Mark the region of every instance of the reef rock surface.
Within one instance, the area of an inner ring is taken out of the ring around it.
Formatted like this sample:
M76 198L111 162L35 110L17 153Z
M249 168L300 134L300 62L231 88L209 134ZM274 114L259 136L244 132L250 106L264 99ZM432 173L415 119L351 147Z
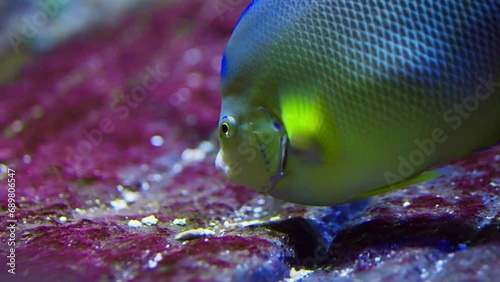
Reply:
M224 46L237 19L247 3L243 1L170 1L151 10L138 10L110 26L91 29L42 54L30 54L16 75L0 87L0 188L1 209L0 218L0 256L2 281L294 281L477 281L493 281L500 276L500 147L491 148L452 163L448 172L435 180L367 200L334 207L307 207L286 203L254 193L244 188L226 184L213 166L217 145L213 132L219 116L219 67ZM15 276L7 272L9 214L7 210L7 170L15 169L16 191Z

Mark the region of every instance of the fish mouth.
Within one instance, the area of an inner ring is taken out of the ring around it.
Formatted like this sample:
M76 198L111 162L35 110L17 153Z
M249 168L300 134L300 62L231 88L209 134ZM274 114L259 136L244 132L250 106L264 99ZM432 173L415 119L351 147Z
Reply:
M266 185L262 186L259 192L264 194L268 194L275 187L277 183L284 175L284 170L286 166L287 157L289 144L287 135L283 134L280 138L280 145L277 165L274 171L268 170L269 175L268 181ZM230 169L228 165L224 162L223 155L223 150L221 149L218 153L215 160L215 166L217 170L223 172L226 178L230 176ZM261 154L265 157L265 152L261 150ZM262 165L268 166L267 163Z
M220 149L216 157L215 164L217 170L222 171L227 177L229 174L229 169L227 165L225 163L223 159L223 153Z

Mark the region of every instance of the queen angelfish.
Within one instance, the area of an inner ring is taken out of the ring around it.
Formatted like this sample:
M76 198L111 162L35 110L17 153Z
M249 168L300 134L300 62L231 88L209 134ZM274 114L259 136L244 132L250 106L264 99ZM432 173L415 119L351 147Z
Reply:
M215 165L226 174L229 181L287 201L309 205L333 205L399 188L434 177L439 171L435 167L496 143L500 136L500 0L391 1L307 0L254 0L243 13L228 43L222 60L221 79L222 106L218 130L221 148Z

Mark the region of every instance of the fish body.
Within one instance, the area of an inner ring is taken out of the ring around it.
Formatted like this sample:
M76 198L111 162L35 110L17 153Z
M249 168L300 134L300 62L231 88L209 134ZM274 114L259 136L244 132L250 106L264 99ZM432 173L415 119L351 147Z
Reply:
M252 2L240 19L227 45L222 62L221 79L222 106L219 126L221 149L216 161L217 167L225 172L230 181L284 200L309 205L331 205L345 202L398 183L406 183L436 165L458 158L495 143L500 138L500 1L405 1L291 0L257 0Z

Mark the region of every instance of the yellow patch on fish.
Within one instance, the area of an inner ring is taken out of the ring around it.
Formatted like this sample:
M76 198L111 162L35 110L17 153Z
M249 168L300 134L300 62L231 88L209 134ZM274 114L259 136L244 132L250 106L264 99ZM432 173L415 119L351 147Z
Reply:
M326 161L330 161L334 158L337 148L336 144L338 140L336 137L332 113L326 112L324 107L319 99L315 99L316 95L312 96L305 95L300 91L295 91L281 95L281 105L282 119L286 129L292 148L303 152L320 150L321 157Z

